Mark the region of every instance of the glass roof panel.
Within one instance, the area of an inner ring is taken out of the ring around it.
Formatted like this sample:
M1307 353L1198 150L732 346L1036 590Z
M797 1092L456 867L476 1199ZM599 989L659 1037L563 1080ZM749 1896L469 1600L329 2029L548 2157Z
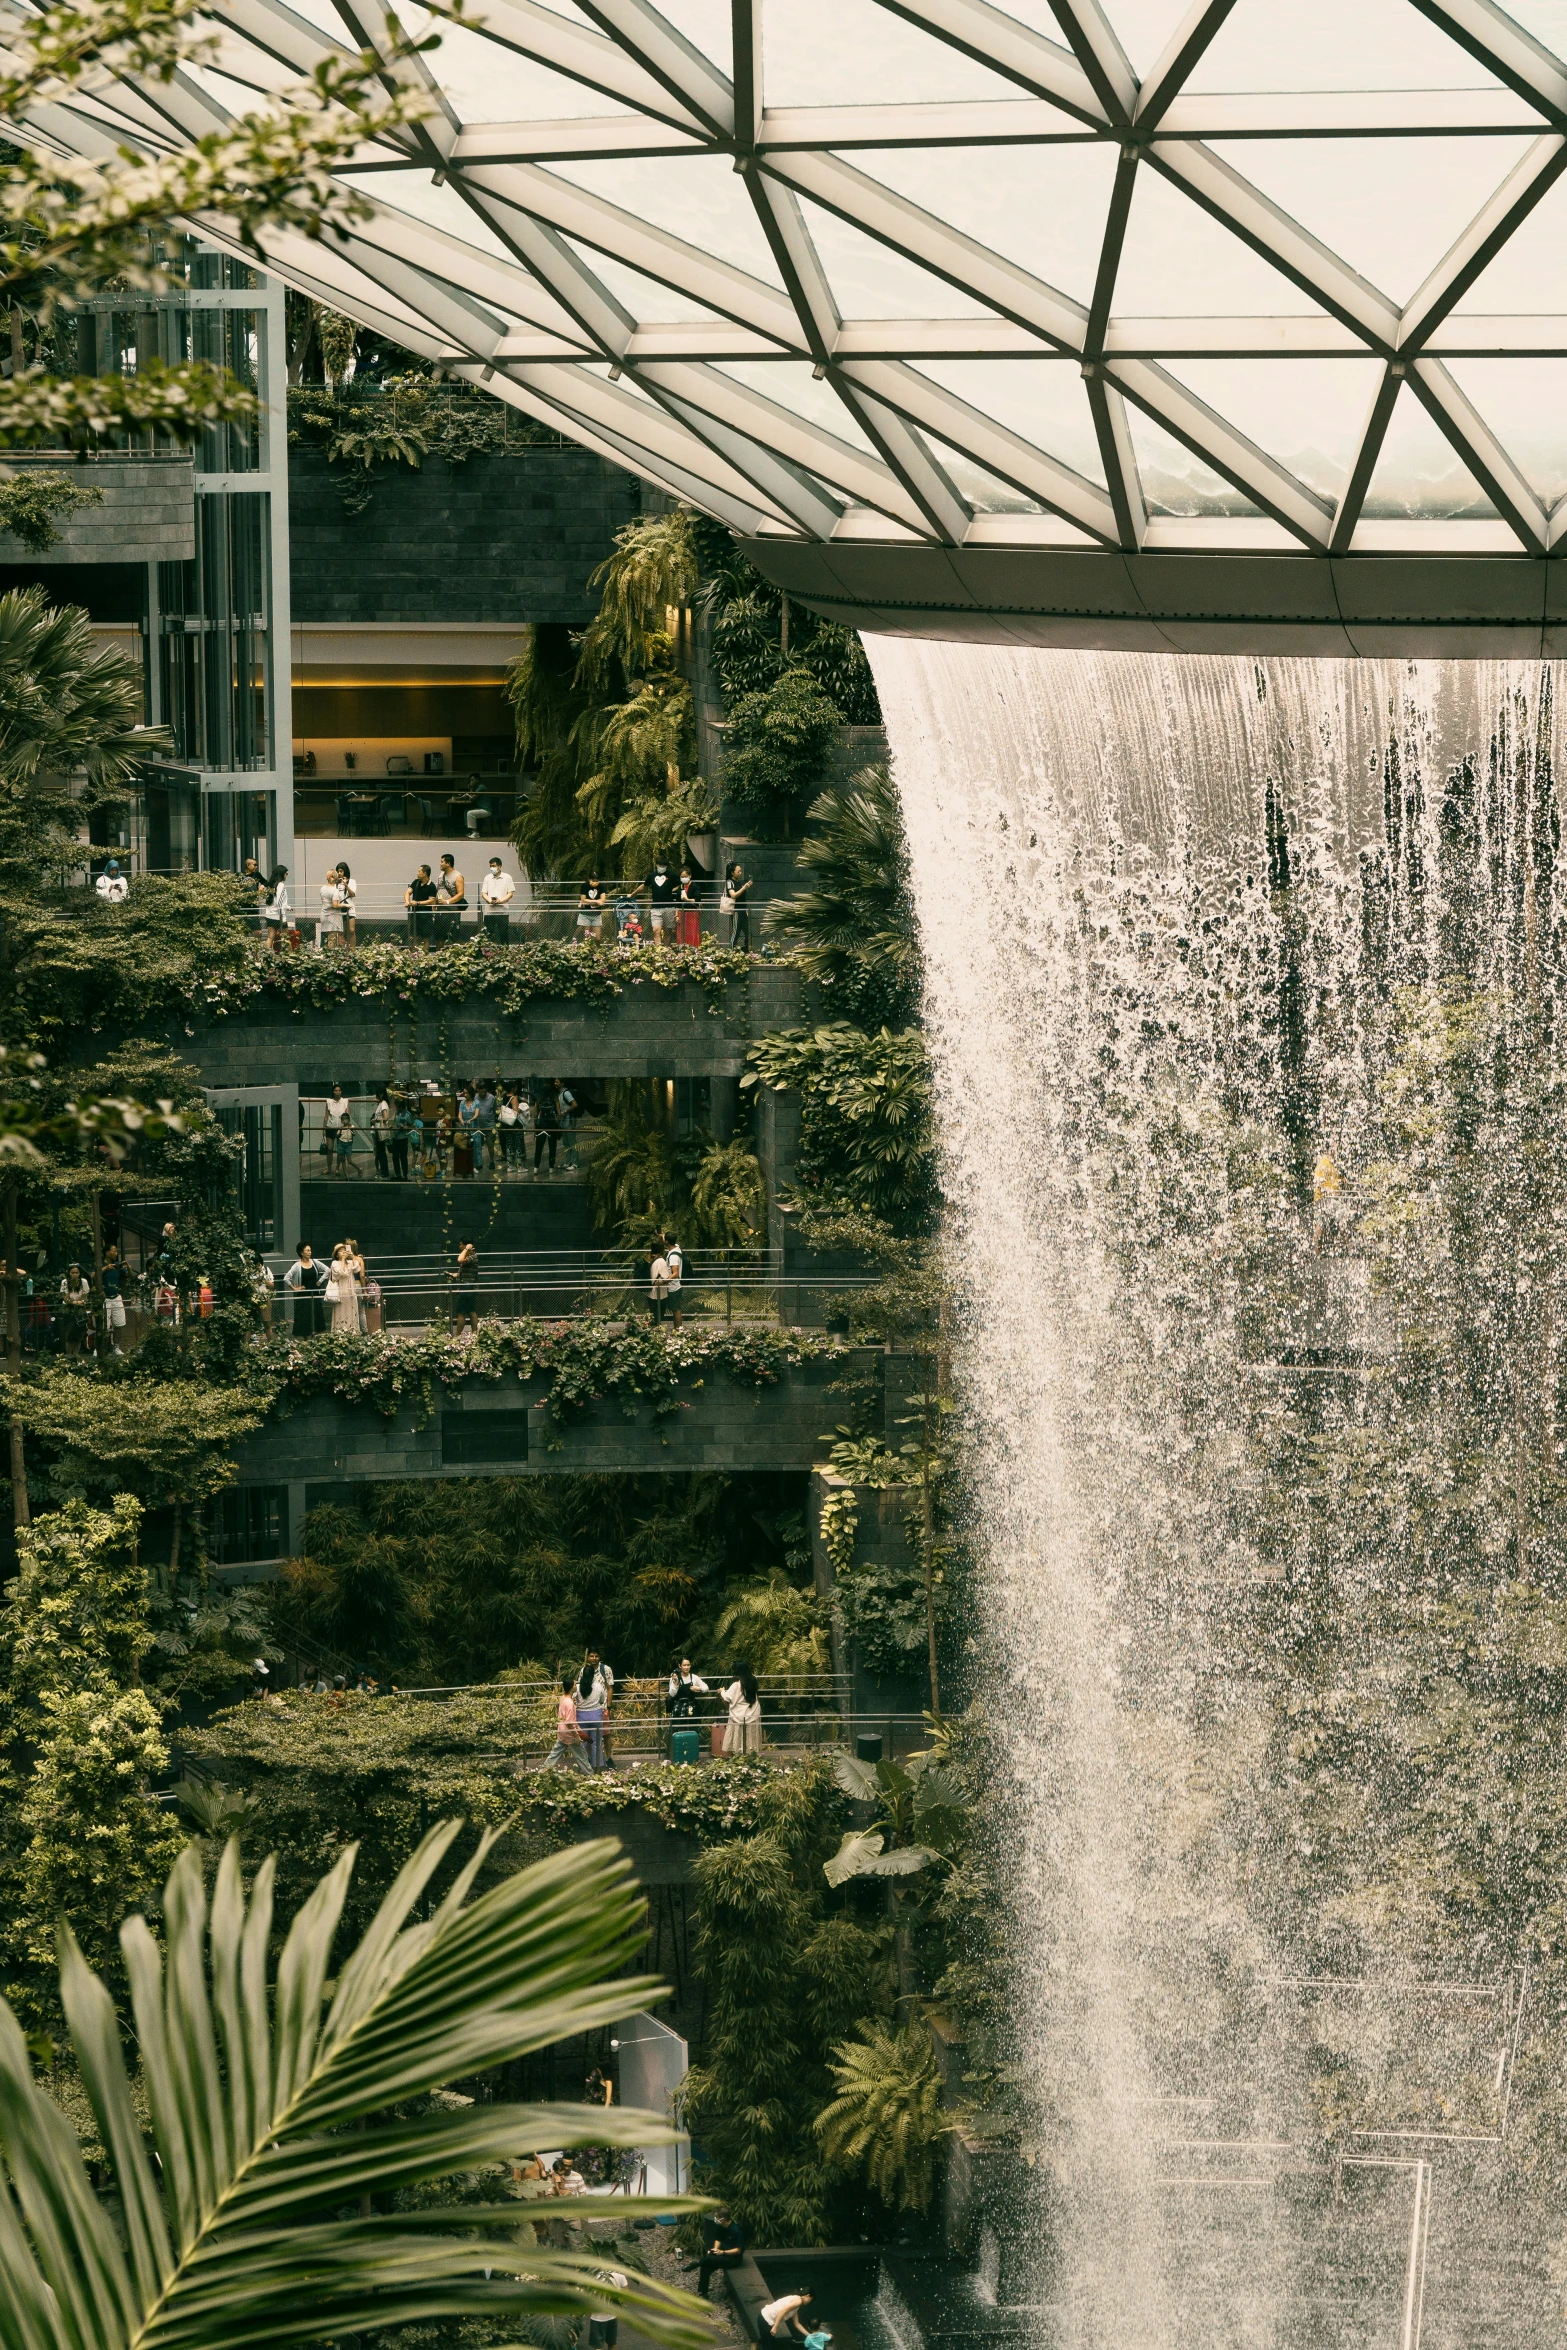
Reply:
M1019 97L1017 85L944 42L884 10L873 0L765 0L763 62L765 100L770 107L841 104L852 101L885 103L938 102Z
M702 153L669 158L625 157L581 162L551 163L549 171L686 241L702 254L714 256L779 289L783 282L758 219L729 160Z
M1379 361L1367 360L1233 361L1169 361L1167 371L1320 495L1336 500L1348 476L1364 424L1383 372Z
M1310 0L1310 5L1278 5L1278 0L1239 0L1190 77L1188 88L1200 92L1366 91L1498 87L1488 70L1403 0Z
M1523 472L1539 496L1550 505L1567 493L1567 358L1544 359L1458 360L1449 363L1449 372Z
M1213 142L1214 151L1312 234L1395 302L1406 302L1467 227L1530 144L1529 139L1456 137L1411 139L1315 138Z
M1085 304L1091 300L1116 168L1116 152L1110 145L1076 142L1034 147L897 149L860 151L848 160L948 223Z
M418 8L405 17L409 31L417 35L430 28L439 34L439 47L427 57L430 69L463 124L540 119L575 119L615 114L615 102L604 94L523 55L472 26L433 18ZM628 112L627 121L638 119Z
M1077 362L1064 360L970 360L921 362L916 370L1006 428L1101 487L1105 478L1087 393Z
M1312 299L1167 179L1144 167L1137 174L1112 305L1117 316L1299 316L1314 311Z
M1473 519L1494 517L1495 510L1408 385L1401 387L1363 508L1365 519L1432 517Z
M869 454L876 454L873 442L826 378L816 379L812 367L804 361L761 361L720 362L716 370L827 432Z
M1127 402L1126 413L1138 465L1146 509L1150 516L1257 515L1261 509L1143 412Z
M659 0L659 13L728 77L732 74L732 20L730 0Z
M1154 64L1189 11L1189 0L1107 0L1105 12L1134 71L1142 77ZM1050 31L1060 41L1059 23L1039 29Z
M1046 510L1039 502L992 473L963 452L922 428L921 437L960 494L976 512L995 513L1040 514Z
M1567 0L1510 0L1508 14L1529 33L1562 60L1567 62Z
M357 183L371 199L459 239L491 257L511 260L509 248L474 212L453 183L436 186L429 172L414 167L364 173Z
M721 315L700 303L681 288L666 285L625 264L615 257L567 235L562 240L636 320L656 325L686 319L703 324L715 323Z
M989 316L988 307L812 201L801 198L800 208L842 318L955 318Z
M1456 306L1455 315L1567 315L1567 181L1558 180L1544 195Z

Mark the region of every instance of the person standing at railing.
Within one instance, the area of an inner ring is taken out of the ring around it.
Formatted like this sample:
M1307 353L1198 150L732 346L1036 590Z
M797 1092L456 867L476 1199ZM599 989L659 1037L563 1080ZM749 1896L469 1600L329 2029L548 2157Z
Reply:
M609 903L608 894L596 875L591 875L579 896L576 928L579 939L590 937L601 938L604 915Z
M700 915L697 896L697 884L690 865L681 865L677 902L677 944L699 948L701 940Z
M730 917L730 945L740 951L750 952L749 901L753 885L738 860L728 866L719 910Z
M73 1263L68 1268L67 1276L60 1282L61 1324L65 1352L70 1356L84 1353L88 1329L88 1315L91 1299L91 1286L84 1276L80 1265Z
M669 1270L667 1259L656 1245L650 1252L649 1280L650 1320L656 1326L663 1322L668 1292Z
M478 1083L474 1130L477 1167L481 1173L487 1168L493 1174L497 1171L496 1152L496 1099L492 1081L485 1076Z
M355 1125L352 1103L344 1100L333 1131L333 1171L336 1176L347 1178L353 1174L352 1158L355 1141Z
M96 882L96 894L107 904L121 904L128 898L129 884L116 859L110 858Z
M496 1140L499 1150L499 1171L503 1178L512 1169L520 1132L521 1108L516 1088L504 1092L497 1108Z
M659 857L647 881L650 901L650 925L655 945L673 939L676 931L676 904L677 884L666 858Z
M258 930L262 926L268 892L267 884L253 855L244 860L240 875L244 912Z
M576 1097L566 1083L562 1082L555 1089L562 1141L563 1161L568 1168L578 1165L577 1132L579 1105Z
M508 943L510 935L510 905L516 894L516 883L505 869L500 856L491 856L486 874L481 878L480 891L485 936L498 943Z
M384 1086L378 1089L376 1102L371 1115L371 1136L377 1177L384 1180L391 1179L390 1150L396 1115L390 1100L388 1089Z
M421 863L415 877L405 890L404 901L408 916L409 938L417 951L431 940L437 891L428 863Z
M359 1285L353 1257L347 1243L340 1243L334 1253L324 1292L325 1299L331 1310L330 1330L332 1335L360 1335Z
M535 1103L535 1140L533 1164L537 1174L547 1145L551 1176L556 1170L557 1154L561 1122L557 1088L554 1080L546 1080L541 1085Z
M478 1250L470 1239L464 1242L459 1251L454 1272L451 1277L453 1285L452 1314L459 1335L470 1329L476 1336L479 1318L478 1297L480 1267Z
M334 868L321 883L319 892L321 908L318 924L317 944L323 951L329 945L346 946L344 910L346 899Z
M418 1132L420 1123L416 1109L405 1099L398 1104L394 1114L389 1144L394 1180L405 1181L409 1180L409 1150L411 1138Z
M669 1676L667 1687L670 1715L674 1720L683 1721L691 1719L697 1711L696 1698L709 1693L709 1685L694 1673L690 1659L684 1656Z
M723 1739L723 1751L726 1756L741 1753L760 1753L762 1745L760 1696L758 1682L747 1666L737 1670L734 1680L720 1693L728 1709L728 1720Z
M465 879L450 853L443 853L440 860L441 871L438 878L435 913L435 944L442 945L452 943L457 939L462 912L467 908Z
M563 1677L558 1701L555 1742L544 1759L542 1767L575 1770L585 1774L591 1773L576 1703L576 1677L568 1673Z
M279 953L285 945L291 925L291 904L287 888L288 870L285 865L275 867L269 879L262 919L272 950Z
M578 1723L587 1735L589 1767L596 1772L605 1766L604 1727L612 1695L614 1680L612 1670L603 1663L598 1652L590 1650L576 1678L575 1691Z
M469 1083L461 1089L457 1111L457 1132L454 1145L453 1172L455 1178L470 1178L475 1170L475 1139L477 1131L478 1108L474 1087Z
M345 940L350 950L357 945L357 885L352 878L347 863L340 861L335 870L343 905Z
M683 1253L677 1240L663 1243L663 1251L667 1267L667 1304L677 1328L681 1326L681 1293L683 1273Z
M321 1330L321 1293L324 1283L324 1269L314 1260L311 1244L301 1241L294 1261L285 1273L284 1282L293 1297L293 1329L296 1337L314 1336Z
M122 1339L126 1324L124 1293L125 1270L117 1246L111 1243L105 1253L100 1282L104 1304L105 1343L108 1352L122 1353ZM270 1310L265 1318L270 1327Z

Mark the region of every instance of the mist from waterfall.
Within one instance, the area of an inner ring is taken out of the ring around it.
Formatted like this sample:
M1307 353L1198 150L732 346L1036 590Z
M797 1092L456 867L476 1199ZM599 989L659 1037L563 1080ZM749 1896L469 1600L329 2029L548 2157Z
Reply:
M984 1577L974 1681L1003 1738L1016 1880L1010 1947L1031 2117L1041 2343L1280 2343L1320 2261L1280 2184L1313 2148L1360 2161L1426 2061L1450 2105L1484 2098L1485 2053L1421 2051L1422 2024L1378 2010L1365 1984L1510 1965L1503 1928L1420 1886L1417 1822L1374 1758L1362 1785L1314 1759L1377 1694L1455 1591L1481 1611L1556 1576L1555 1334L1538 1275L1539 1234L1564 1220L1548 1135L1561 1107L1551 675L1536 668L1057 654L869 639L907 825L923 949L974 1538Z

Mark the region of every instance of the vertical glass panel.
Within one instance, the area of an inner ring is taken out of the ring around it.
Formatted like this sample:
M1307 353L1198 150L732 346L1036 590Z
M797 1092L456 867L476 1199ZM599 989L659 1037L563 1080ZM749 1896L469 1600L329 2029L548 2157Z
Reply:
M1025 440L1102 487L1105 478L1087 395L1077 362L1070 360L961 360L921 362L916 370Z
M1456 360L1448 363L1449 372L1513 458L1539 496L1550 505L1567 493L1567 358L1546 359Z
M1213 142L1214 151L1332 251L1397 303L1407 301L1457 240L1529 146L1528 138L1313 138Z
M1255 504L1143 412L1127 402L1126 413L1140 473L1144 500L1150 516L1189 517L1207 515L1249 516L1261 512Z
M1018 86L952 47L868 0L765 0L763 66L766 104L776 107L861 103L949 102L1019 97Z
M618 158L587 163L551 164L549 172L629 212L633 217L682 239L700 252L741 268L770 286L781 287L782 281L759 222L730 163L721 158L699 155L670 158Z
M842 318L942 318L992 315L987 306L817 204L801 198L801 209Z
M1336 500L1347 478L1381 374L1380 364L1372 360L1290 361L1223 360L1198 362L1184 359L1168 363L1168 372L1319 494Z
M1322 315L1310 298L1168 180L1145 168L1137 174L1112 306L1116 317Z
M165 718L175 732L178 755L211 772L263 768L271 765L269 608L270 604L269 495L262 493L205 493L196 502L197 552L193 562L160 564L161 660Z
M1190 76L1189 89L1208 92L1266 92L1494 88L1498 85L1485 68L1403 0L1311 0L1309 5L1279 5L1277 0L1239 0ZM1522 19L1516 4L1508 12Z
M1031 147L896 149L858 151L845 159L949 224L1086 305L1092 298L1116 166L1116 150L1107 144L1077 143Z
M1432 517L1472 519L1493 517L1496 511L1407 384L1400 389L1363 509L1365 519Z

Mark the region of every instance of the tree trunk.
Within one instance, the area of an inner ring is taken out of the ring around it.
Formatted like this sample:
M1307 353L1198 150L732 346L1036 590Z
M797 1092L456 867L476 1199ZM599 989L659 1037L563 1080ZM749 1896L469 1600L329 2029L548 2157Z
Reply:
M19 1244L18 1239L18 1191L14 1183L5 1186L3 1218L6 1364L13 1399L19 1390L21 1379L21 1338ZM9 1414L10 1471L13 1490L13 1518L17 1528L31 1524L22 1426L13 1409Z
M21 376L25 368L25 356L23 336L23 320L21 311L13 305L9 313L10 352L13 378Z

